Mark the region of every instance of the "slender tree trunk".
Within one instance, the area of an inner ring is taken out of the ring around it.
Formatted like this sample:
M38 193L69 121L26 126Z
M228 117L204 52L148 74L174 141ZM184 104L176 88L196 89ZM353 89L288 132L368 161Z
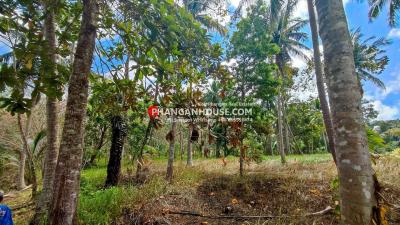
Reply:
M36 225L40 224L49 208L49 205L52 198L56 165L58 156L58 101L56 97L49 94L47 96L46 108L47 132L46 136L47 140L47 148L45 152L43 175L43 187L36 206L35 213L31 222L29 223L32 225ZM57 66L56 43L55 25L54 8L57 1L45 1L44 4L45 13L44 30L46 42L47 53L45 57L48 62L48 68L46 68L46 73L49 73L49 77L55 79L57 75Z
M278 148L281 158L281 163L284 164L286 163L286 158L284 149L283 132L282 106L281 98L282 98L280 93L278 93L277 106L277 115L278 121L277 128L278 132L277 139Z
M352 225L371 225L377 203L375 196L375 185L374 172L372 168L365 129L362 118L361 105L361 96L356 76L352 45L342 1L340 0L316 0L316 6L318 13L320 31L320 36L324 47L325 71L330 97L330 103L335 135L335 142L338 173L339 173L341 205L341 218L343 224Z
M56 169L53 194L49 218L49 224L54 225L68 225L77 224L76 210L79 193L80 172L83 152L83 139L84 119L86 114L88 94L88 76L91 70L96 35L98 7L96 0L83 0L83 12L79 36L71 75L69 83L67 104L65 114L65 118L61 141L58 161Z
M193 166L193 158L192 154L193 154L192 148L192 144L191 137L193 130L193 126L190 122L188 129L189 129L188 141L187 146L188 144L187 151L187 166Z
M284 146L284 152L288 154L290 154L291 151L290 146L289 126L289 124L287 118L287 114L285 104L286 106L287 102L283 97L282 99L282 108L281 106L282 112L282 118L283 128Z
M183 138L183 134L182 127L180 127L180 131L179 135L180 141L180 159L183 160L184 151Z
M166 178L168 182L171 182L173 177L173 169L174 157L175 145L176 127L176 123L175 118L172 114L171 119L171 139L169 145L169 154L167 170Z
M314 52L314 60L316 77L318 93L322 111L324 123L328 139L328 150L332 155L335 163L336 163L336 159L334 137L333 125L332 123L331 114L328 103L324 83L324 76L322 66L321 54L319 48L318 31L317 20L314 7L313 0L307 0L308 6L310 24L312 36L312 40Z
M153 123L154 121L150 118L146 129L144 138L140 149L137 167L136 174L136 179L139 179L143 165L144 161L143 160L143 155L144 149L147 143L149 138L150 138L153 125ZM154 99L154 102L157 102L158 97L159 93L159 83L156 83ZM162 80L162 74L160 74L161 78L160 79L160 83Z
M94 165L96 159L101 149L104 145L105 141L105 137L107 130L107 126L103 126L101 129L100 138L98 143L96 147L95 145L95 152L92 154L90 158L89 165Z
M289 128L289 124L287 120L287 116L285 107L283 107L283 115L284 129L284 136L285 144L284 142L285 148L285 152L289 154L291 153L290 142Z
M244 174L244 151L243 140L241 140L240 145L239 154L240 152L239 165L239 171L240 176L243 176Z
M26 186L25 180L25 176L26 158L26 154L23 148L23 147L21 148L19 152L18 173L18 175L17 182L18 180L17 187L18 185L18 190L21 190L25 188Z
M34 159L28 143L28 139L30 127L31 119L31 114L27 115L25 131L24 128L23 129L21 114L18 114L18 125L21 136L21 138L23 145L23 149L25 156L25 160L27 156L28 162L28 168L29 168L32 181L32 197L35 197L37 193L37 181L36 170L34 164ZM33 102L37 101L34 97ZM33 106L32 109L30 110L33 110Z
M239 168L240 176L243 176L244 174L244 161L245 149L243 144L244 136L244 123L245 122L241 121L241 127L239 141L240 139L240 147L239 152L240 156L239 161ZM243 70L242 74L241 89L241 102L244 103L245 101L245 74Z
M114 186L118 185L120 177L121 169L121 160L124 143L127 132L126 131L126 126L122 116L117 115L113 117L111 121L112 127L112 140L111 144L109 160L107 168L107 176L105 184L106 187Z
M280 153L282 165L286 163L286 161L285 144L284 139L284 117L283 113L284 109L283 104L283 87L282 87L278 94L277 99L277 116L278 122L277 126L278 132L278 141L277 139L279 153ZM279 77L283 80L284 79L283 70L283 62L280 55L276 55L275 62L278 67L278 72L277 77Z

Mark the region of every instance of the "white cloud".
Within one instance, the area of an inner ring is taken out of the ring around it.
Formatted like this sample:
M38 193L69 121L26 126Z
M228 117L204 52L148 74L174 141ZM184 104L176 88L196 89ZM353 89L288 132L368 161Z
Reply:
M307 65L307 59L304 59L304 58L297 55L291 55L291 62L292 66L293 66L299 69L299 70L303 70L306 69ZM306 50L302 49L301 51L310 59L311 59L313 55L313 51L311 50Z
M308 9L307 0L299 0L295 10L294 12L294 16L296 17L305 18L303 19L308 19ZM343 5L345 6L352 0L343 0Z
M229 61L225 61L221 62L221 64L229 67L234 66L236 63L237 65L237 60L234 58L230 59Z
M388 38L400 38L400 28L392 28L389 33L388 36Z
M239 4L241 0L231 0L229 1L231 5L235 7L235 8L238 7Z
M389 78L395 78L384 82L386 87L387 88L383 89L374 86L364 91L366 92L366 96L368 96L373 100L383 100L388 96L394 94L399 94L400 92L400 73L396 73L398 74L390 74L393 75Z
M399 117L400 113L400 111L398 107L394 106L390 106L383 104L380 100L376 100L371 103L374 105L375 110L377 110L379 114L377 118L379 120L391 120L396 119Z
M293 14L295 16L293 17L298 17L308 19L308 9L307 0L299 0L297 6L296 4L296 8Z

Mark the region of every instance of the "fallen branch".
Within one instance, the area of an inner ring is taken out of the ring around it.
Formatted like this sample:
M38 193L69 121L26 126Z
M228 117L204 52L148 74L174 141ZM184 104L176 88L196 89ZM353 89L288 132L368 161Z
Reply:
M15 192L11 192L7 194L4 195L4 198L15 198L15 194L18 193L19 193L31 188L32 186L33 185L29 185L24 188Z
M383 195L382 193L378 192L377 193L380 197L385 203L393 208L393 209L398 210L400 209L400 206L398 205L393 204L388 201Z
M302 217L317 216L324 215L329 213L334 210L333 209L333 208L329 206L322 210L317 212L305 214L306 215L283 215L279 216L273 215L262 215L256 216L236 215L206 215L193 211L168 211L168 214L175 214L180 215L193 216L212 219L237 219L235 220L242 219L268 219L281 218Z
M12 211L17 211L21 209L30 207L30 206L34 205L34 202L31 202L29 203L17 206L11 207L10 207Z

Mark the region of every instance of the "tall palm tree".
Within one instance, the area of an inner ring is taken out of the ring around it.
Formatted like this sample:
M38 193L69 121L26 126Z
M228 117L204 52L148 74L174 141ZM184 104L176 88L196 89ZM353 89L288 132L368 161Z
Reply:
M389 60L388 56L383 55L386 51L382 48L390 44L392 42L384 38L377 38L373 36L363 40L363 35L361 32L360 28L359 28L351 32L351 38L354 50L353 50L356 72L358 80L370 81L379 87L383 89L385 88L384 82L375 76L381 74L388 64ZM360 86L361 90L363 88Z
M320 50L319 49L319 42L317 21L317 17L315 12L314 1L312 0L307 0L311 31L313 47L315 69L316 79L318 94L322 111L323 119L328 140L328 149L331 153L333 157L335 163L336 163L336 159L334 139L334 135L333 124L332 124L330 108L329 108L327 95L325 90L323 69Z
M397 12L400 8L400 0L369 0L369 7L370 5L369 11L369 15L368 13L370 20L371 20L375 19L383 10L383 9L387 3L388 6L388 11L389 9L388 16L388 21L390 26L393 27L397 25Z
M269 27L272 33L272 42L280 47L280 51L276 56L275 61L279 70L279 75L284 82L288 79L288 74L286 74L286 70L288 63L292 60L292 56L299 56L306 59L308 58L305 52L310 49L303 43L308 37L307 33L303 32L302 29L307 25L308 21L300 18L293 18L293 12L296 6L297 2L296 0L289 0L284 4L280 4L281 8L279 9L270 10L271 15L273 13L278 16L273 20L271 16ZM289 151L290 145L288 127L288 123L286 119L285 104L285 92L283 88L278 95L278 100L277 104L278 108L278 143L284 143L282 144L278 144L281 154L284 158L284 152ZM282 157L282 162L286 161ZM273 7L272 2L270 7Z
M182 2L186 10L192 14L195 20L199 22L209 30L216 31L222 35L224 35L227 33L227 29L216 20L207 15L207 12L216 8L220 7L225 1L221 0L183 0ZM193 166L192 145L191 135L193 131L193 122L189 126L188 144L187 155L187 166ZM190 90L192 90L192 84L190 84Z
M214 10L218 10L219 8L225 1L221 0L183 0L183 4L186 9L187 10L192 14L194 18L208 29L214 31L216 31L222 35L226 34L227 30L223 25L219 23L219 21L214 19L208 15L207 14L208 11Z
M310 50L303 42L308 39L308 34L301 30L307 25L308 21L300 18L294 18L293 13L297 4L298 0L271 0L268 8L266 25L271 32L273 43L280 47L280 53L276 55L275 60L279 70L279 76L283 80L288 79L288 74L285 75L288 63L292 60L292 56L299 56L306 59L308 58L304 51ZM277 125L278 135L278 147L281 157L282 162L285 162L285 150L288 151L290 145L288 135L287 121L285 121L286 114L284 108L284 91L282 90L278 93L277 104L277 113L278 121ZM234 18L237 18L240 14L245 5L249 5L254 4L255 0L241 0L234 14ZM285 139L283 139L284 134L285 132Z
M361 102L362 95L358 90L359 85L357 80L354 59L352 43L347 21L344 10L342 0L316 0L316 5L319 21L320 35L324 49L325 68L328 88L329 97L335 134L335 146L340 187L341 207L341 218L343 224L352 225L369 225L374 223L372 221L377 204L375 196L375 185L374 172L371 164L370 155L368 148L367 137L362 117Z

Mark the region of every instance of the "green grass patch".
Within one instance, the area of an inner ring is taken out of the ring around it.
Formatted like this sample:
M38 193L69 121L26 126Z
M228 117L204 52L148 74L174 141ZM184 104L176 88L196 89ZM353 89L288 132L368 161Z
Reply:
M332 155L329 153L315 153L317 154L313 154L293 155L287 155L286 158L289 161L294 161L306 163L316 163L328 161L332 160ZM268 155L263 155L262 158L263 160L272 161L280 161L280 156L278 155L272 156Z
M155 176L142 186L124 185L119 186L106 189L103 188L106 176L106 166L96 166L82 171L80 196L79 201L78 212L80 223L81 224L106 225L111 223L121 215L124 208L135 205L135 203L152 199L168 192L167 188L168 186L167 182L160 176Z

